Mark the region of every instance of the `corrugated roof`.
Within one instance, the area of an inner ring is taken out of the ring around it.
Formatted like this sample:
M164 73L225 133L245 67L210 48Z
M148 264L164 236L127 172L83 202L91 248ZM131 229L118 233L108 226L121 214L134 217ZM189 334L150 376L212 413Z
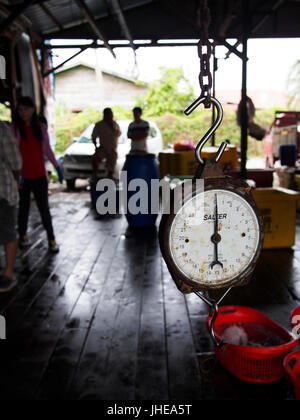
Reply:
M120 5L133 39L148 39L152 40L165 39L188 39L199 38L200 30L197 20L197 9L200 0L119 0ZM60 39L73 38L96 39L95 34L75 0L37 0L22 13L32 24L34 29L46 39ZM300 37L300 0L249 0L250 6L249 20L250 30L250 37ZM212 22L210 28L210 36L215 39L220 37L231 38L240 38L242 31L242 20L244 1L228 0L209 0L212 17ZM108 40L120 40L124 39L123 31L112 10L111 0L84 0L101 31ZM25 0L1 1L12 10L21 5ZM41 3L47 7L62 27L58 26L41 7Z

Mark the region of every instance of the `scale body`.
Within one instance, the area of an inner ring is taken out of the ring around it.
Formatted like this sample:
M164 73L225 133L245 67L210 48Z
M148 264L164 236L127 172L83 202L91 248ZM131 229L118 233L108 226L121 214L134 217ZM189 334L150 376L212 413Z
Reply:
M186 183L188 187L183 189L181 184L175 188L171 196L169 213L162 216L159 232L159 238L161 251L173 279L181 292L188 293L194 292L199 297L211 308L210 334L216 347L221 347L224 343L219 341L214 332L214 324L218 315L220 303L232 287L246 285L249 281L259 257L263 241L263 227L257 206L251 194L251 189L245 181L235 179L225 176L217 164L226 148L228 142L222 142L214 158L203 160L201 154L203 147L222 122L223 114L222 106L218 100L210 95L213 86L210 68L210 61L212 53L212 45L209 39L209 26L211 18L207 0L202 0L199 7L201 26L201 35L198 45L198 53L200 60L200 70L199 79L201 94L184 112L188 117L201 103L208 110L213 104L213 111L217 110L217 117L213 114L213 124L197 145L195 153L199 166L192 183ZM210 296L218 290L226 290L218 300ZM203 180L200 188L198 180Z
M212 159L207 159L200 177L204 182L204 188L197 188L197 177L184 188L181 184L172 191L170 207L170 214L163 214L159 231L160 246L162 254L172 277L180 291L184 293L199 292L204 292L244 285L248 283L255 267L262 247L263 239L263 227L259 212L251 193L251 189L246 182L224 175L216 162ZM182 207L175 207L179 199L182 203Z
M210 334L216 346L221 347L224 343L217 340L214 331L214 324L218 315L219 305L226 295L233 287L246 285L250 280L259 257L263 242L263 226L259 211L251 193L251 188L245 181L226 176L219 167L218 163L227 145L226 141L221 144L215 157L203 160L201 156L201 151L205 144L221 123L223 116L223 110L221 104L214 98L210 97L208 102L214 104L218 110L217 118L211 127L197 145L195 153L199 166L192 182L186 182L177 186L172 192L168 208L170 211L162 216L159 231L159 239L161 251L170 273L179 290L184 293L194 293L204 301L212 310L212 319L210 323ZM201 104L206 105L208 97L202 95L184 112L187 116ZM212 296L221 290L221 296L217 300Z

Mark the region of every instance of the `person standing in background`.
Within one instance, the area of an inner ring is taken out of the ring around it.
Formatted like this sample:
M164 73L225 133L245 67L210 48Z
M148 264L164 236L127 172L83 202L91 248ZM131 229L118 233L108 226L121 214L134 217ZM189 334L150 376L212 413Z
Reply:
M98 170L99 164L104 158L106 159L107 177L113 179L118 155L117 153L118 143L118 139L121 135L121 131L119 125L114 121L113 116L113 111L109 108L105 108L103 112L103 120L96 123L92 134L92 140L95 146L95 153L92 159L93 171L93 175L96 180L98 176ZM100 141L99 147L97 144L97 137Z
M17 141L7 124L0 121L0 245L4 245L5 249L6 265L4 272L0 274L0 292L6 292L13 288L17 283L14 273L14 268L18 244L16 227L17 217L17 207L19 199L19 195L18 191L22 164L22 161Z
M140 107L136 107L133 109L134 121L129 125L128 130L127 137L132 140L131 145L131 152L141 151L147 153L147 139L149 135L150 127L149 123L141 118L142 114L142 110Z
M16 119L13 125L13 130L19 142L20 151L23 160L22 173L22 178L20 192L20 201L18 223L20 247L28 246L29 240L27 233L30 204L30 198L31 192L33 192L43 225L47 233L49 249L52 253L59 251L54 234L48 199L48 182L44 159L45 155L57 170L60 183L63 183L63 175L58 163L50 146L48 133L46 125L39 120L33 100L29 97L22 97L18 102Z

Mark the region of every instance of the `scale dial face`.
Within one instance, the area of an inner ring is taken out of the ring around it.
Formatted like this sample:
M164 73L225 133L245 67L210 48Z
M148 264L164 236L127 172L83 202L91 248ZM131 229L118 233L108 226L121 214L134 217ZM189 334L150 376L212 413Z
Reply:
M246 273L257 254L261 243L261 226L257 215L249 202L236 192L220 188L203 191L188 200L175 215L170 227L169 242L169 251L174 264L185 277L205 288L220 288L227 285L231 285L232 281Z

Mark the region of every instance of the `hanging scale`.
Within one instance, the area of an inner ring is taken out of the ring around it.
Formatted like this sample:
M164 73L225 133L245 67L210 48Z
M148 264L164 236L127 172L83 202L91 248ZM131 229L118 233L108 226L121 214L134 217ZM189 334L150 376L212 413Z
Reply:
M258 259L262 247L263 237L263 226L256 204L251 193L251 189L245 181L227 176L223 173L218 163L228 143L223 142L214 158L202 159L201 152L205 144L220 125L223 117L222 107L218 100L210 96L211 76L208 76L209 83L204 86L203 77L210 73L207 61L207 54L204 54L205 72L201 61L200 85L204 88L200 97L186 110L184 114L189 115L202 103L207 109L213 104L217 110L217 117L215 122L198 144L195 151L199 167L192 181L177 186L172 192L169 213L162 216L159 233L161 251L172 277L180 291L184 293L194 293L209 305L214 314L210 326L210 333L215 345L219 347L223 344L218 342L214 333L214 323L218 315L218 306L222 300L233 287L246 285L249 281ZM217 300L210 296L220 290L223 295ZM203 37L199 44L201 52L204 44L209 45L208 37L204 42Z

